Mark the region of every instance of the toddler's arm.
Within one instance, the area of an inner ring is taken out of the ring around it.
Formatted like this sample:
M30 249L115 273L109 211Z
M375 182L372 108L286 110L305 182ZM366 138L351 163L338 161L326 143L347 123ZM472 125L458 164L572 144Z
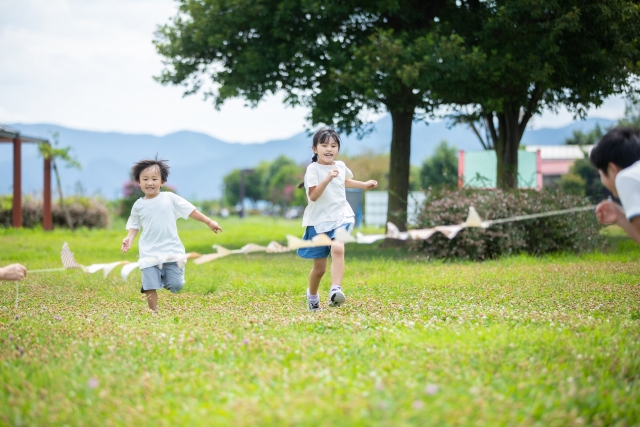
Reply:
M128 232L128 234L123 240L122 245L122 249L121 247L122 252L127 252L130 248L133 241L137 235L139 231L139 230L134 228L130 228Z
M212 220L208 217L200 212L196 209L189 215L189 217L204 223L213 231L217 234L219 230L221 232L223 231L222 229L216 221Z
M348 188L370 189L376 188L378 184L376 180L371 180L364 182L351 179L347 179L346 181L345 179L345 187Z

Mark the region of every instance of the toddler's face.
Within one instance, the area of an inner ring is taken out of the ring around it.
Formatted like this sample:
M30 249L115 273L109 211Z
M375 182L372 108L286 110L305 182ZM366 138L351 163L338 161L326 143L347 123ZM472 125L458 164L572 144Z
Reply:
M153 166L146 169L141 172L138 184L139 184L141 189L144 193L146 198L148 199L156 197L159 194L161 187L164 183L162 180L159 168L157 166Z
M340 146L332 137L327 142L323 143L319 143L313 150L318 156L318 162L321 164L325 164L329 165L333 163L338 154Z

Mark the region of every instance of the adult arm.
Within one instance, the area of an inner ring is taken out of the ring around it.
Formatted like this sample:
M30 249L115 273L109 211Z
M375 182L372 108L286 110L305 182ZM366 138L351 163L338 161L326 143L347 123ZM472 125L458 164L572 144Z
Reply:
M15 264L11 264L3 268L0 268L0 280L21 280L25 277L27 273L27 268L20 264L16 263Z
M197 210L198 209L194 209L189 216L191 218L204 223L213 231L214 231L217 235L218 231L223 231L217 222L211 219Z
M596 208L596 217L601 224L617 224L624 230L627 235L637 243L640 244L640 216L634 216L631 220L627 219L625 213L619 205L612 201L608 200L600 203Z

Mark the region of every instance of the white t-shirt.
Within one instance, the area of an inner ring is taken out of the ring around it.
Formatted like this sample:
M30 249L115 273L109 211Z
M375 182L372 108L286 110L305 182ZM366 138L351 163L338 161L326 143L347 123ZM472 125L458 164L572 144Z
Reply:
M149 199L141 198L136 201L132 208L131 214L126 225L126 229L134 228L139 230L143 228L139 243L140 260L147 257L157 257L165 255L184 254L185 249L178 235L176 222L178 218L188 219L189 215L196 209L194 205L176 194L169 192L160 192L155 198Z
M622 170L616 175L615 182L616 189L626 215L629 220L637 216L640 216L640 161L639 161Z
M347 218L354 217L355 215L346 198L345 183L346 179L353 179L353 174L342 161L335 161L333 165L323 165L317 162L311 163L307 168L304 179L305 190L307 195L308 205L304 211L302 227L318 226L326 222L331 223L340 222ZM309 197L309 188L316 186L325 179L329 172L335 168L339 169L339 174L328 184L323 193L315 202L311 201ZM316 228L316 232L324 232L329 230L318 231Z

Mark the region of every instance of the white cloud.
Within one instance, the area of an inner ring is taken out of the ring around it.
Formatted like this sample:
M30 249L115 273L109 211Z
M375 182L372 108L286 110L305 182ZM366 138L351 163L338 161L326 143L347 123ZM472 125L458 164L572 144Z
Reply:
M287 137L304 130L307 108L285 108L282 95L270 96L255 109L247 108L242 100L231 100L218 112L199 95L183 98L181 88L161 86L151 78L162 70L161 59L152 45L153 34L157 25L165 23L175 14L176 4L173 0L5 0L0 3L0 54L3 60L0 76L0 122L50 123L82 129L161 135L180 130L200 131L228 141L253 142ZM572 121L571 115L564 110L558 114L546 113L534 120L534 127L559 127ZM622 116L624 108L621 99L615 98L589 115L616 119Z

